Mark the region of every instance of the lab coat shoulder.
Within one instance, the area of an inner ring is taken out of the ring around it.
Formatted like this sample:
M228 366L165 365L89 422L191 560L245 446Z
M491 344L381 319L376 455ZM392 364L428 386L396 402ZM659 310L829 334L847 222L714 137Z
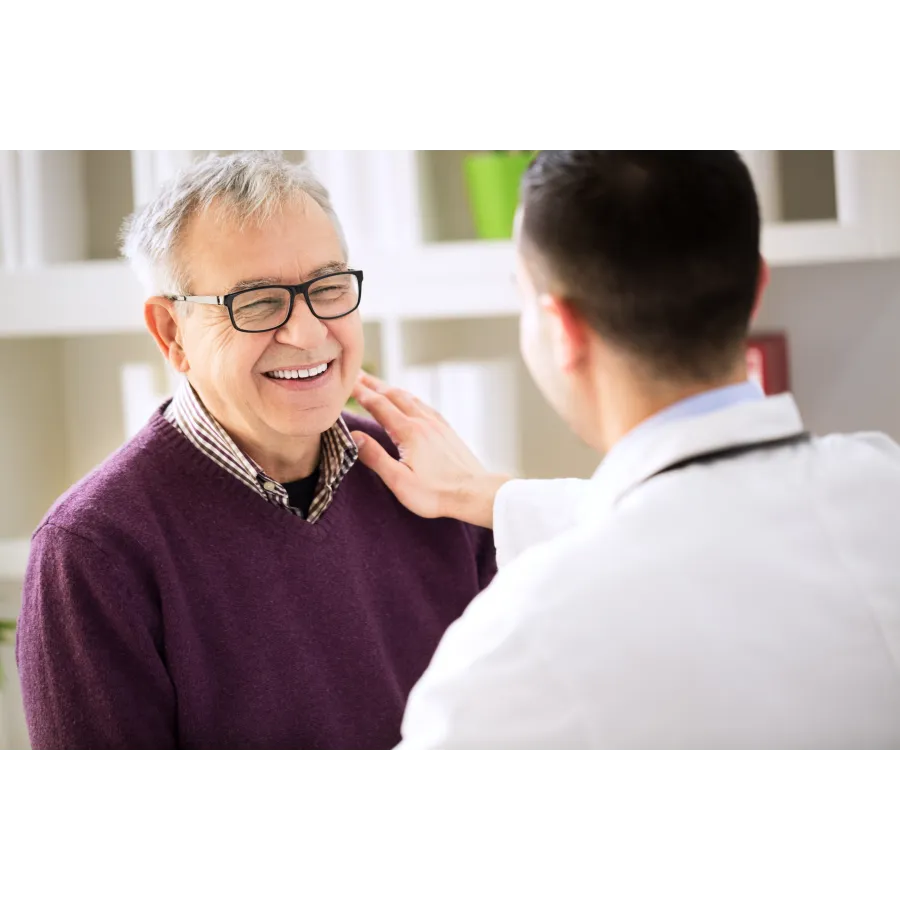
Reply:
M853 449L859 452L875 453L886 461L900 466L900 445L885 433L879 432L858 432L850 434L834 433L817 439L818 445L827 449L839 449L843 451Z
M615 594L625 603L627 589L620 583L628 580L635 540L596 523L574 524L557 537L538 544L501 569L491 586L480 595L445 635L425 675L412 691L404 720L402 749L457 749L470 747L581 748L596 745L591 716L582 705L584 693L579 674L571 667L567 647L573 627L589 635L598 597Z
M877 432L863 432L852 434L832 434L817 438L814 445L817 464L821 467L821 475L826 485L879 485L894 484L900 476L900 446L887 435Z

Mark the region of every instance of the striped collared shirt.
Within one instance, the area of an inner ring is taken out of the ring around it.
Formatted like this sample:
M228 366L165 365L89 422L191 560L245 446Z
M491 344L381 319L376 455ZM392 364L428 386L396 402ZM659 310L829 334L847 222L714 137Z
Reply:
M269 476L251 458L241 451L230 436L207 410L186 378L179 387L163 416L177 428L205 455L268 501L302 517L302 511L290 505L287 492L283 485ZM358 450L343 419L339 418L331 428L322 434L320 476L307 519L311 523L315 523L328 508L341 481L357 459Z

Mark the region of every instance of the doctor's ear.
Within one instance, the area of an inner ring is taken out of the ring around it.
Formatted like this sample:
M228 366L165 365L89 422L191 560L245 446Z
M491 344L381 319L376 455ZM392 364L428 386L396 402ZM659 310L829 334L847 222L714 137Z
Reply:
M584 360L588 352L590 332L590 328L580 313L572 307L570 303L560 297L548 294L540 297L540 305L548 319L557 360L564 370L570 371L578 367Z

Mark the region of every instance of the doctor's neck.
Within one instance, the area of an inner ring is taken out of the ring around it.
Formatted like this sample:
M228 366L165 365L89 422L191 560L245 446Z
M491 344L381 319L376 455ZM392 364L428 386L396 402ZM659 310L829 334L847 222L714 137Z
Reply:
M678 402L708 391L744 382L748 376L743 351L731 367L719 377L699 380L663 378L649 374L628 359L620 356L606 362L602 369L595 371L592 380L592 396L593 420L588 425L592 432L587 441L600 452L605 453L628 433L643 422Z

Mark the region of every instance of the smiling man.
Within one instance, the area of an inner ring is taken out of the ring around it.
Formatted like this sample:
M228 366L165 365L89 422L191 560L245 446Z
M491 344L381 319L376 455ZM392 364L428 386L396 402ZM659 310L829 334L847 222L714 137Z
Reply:
M126 226L125 249L152 295L146 304L146 324L168 362L186 377L181 388L138 435L56 503L34 535L19 631L18 656L32 746L39 748L390 748L397 743L404 704L444 631L495 573L491 532L449 520L422 520L399 504L374 472L359 464L349 427L365 433L396 456L396 449L377 424L341 414L360 370L364 336L359 312L364 272L349 266L342 233L325 191L303 167L291 166L276 154L248 153L204 160L184 172Z

